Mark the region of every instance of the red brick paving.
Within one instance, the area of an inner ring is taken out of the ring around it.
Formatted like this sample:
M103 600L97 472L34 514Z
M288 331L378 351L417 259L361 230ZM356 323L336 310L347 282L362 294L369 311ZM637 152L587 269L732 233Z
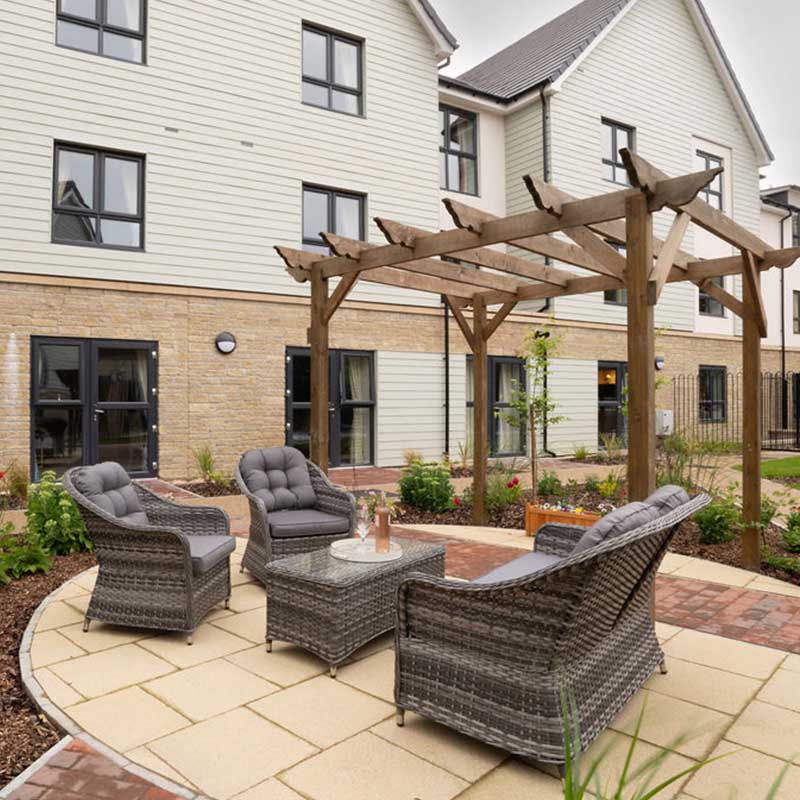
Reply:
M70 744L50 758L25 784L10 795L8 800L110 800L180 800L179 796L156 787L144 779L125 770L78 739L74 739Z

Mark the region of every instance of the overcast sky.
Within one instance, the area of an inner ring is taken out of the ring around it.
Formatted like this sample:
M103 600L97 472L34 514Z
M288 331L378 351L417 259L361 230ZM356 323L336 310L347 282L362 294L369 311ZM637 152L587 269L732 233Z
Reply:
M797 34L800 30L800 2L793 0L705 0L705 5L726 51L775 155L775 164L764 171L767 177L761 187L793 183L800 184L800 103L797 88ZM461 43L447 74L457 75L575 4L578 0L432 0L438 11Z

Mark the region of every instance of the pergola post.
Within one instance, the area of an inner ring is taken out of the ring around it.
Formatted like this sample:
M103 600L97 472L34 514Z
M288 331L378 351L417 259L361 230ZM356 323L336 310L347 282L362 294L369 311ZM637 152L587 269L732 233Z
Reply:
M628 364L628 478L629 500L635 501L644 499L655 490L656 437L655 432L655 354L654 305L649 301L655 297L648 290L653 260L653 226L646 193L631 197L626 201L627 236L627 265L626 270L628 319L627 324Z
M761 449L761 338L756 311L760 302L757 285L746 278L743 282L743 300L746 312L743 317L743 516L745 525L742 537L743 567L757 572L760 567L760 533L761 475L760 469Z
M329 466L329 328L327 315L328 291L328 279L323 277L321 267L314 266L311 275L311 325L309 333L311 371L310 459L327 474Z
M473 333L472 337L473 363L473 415L473 521L474 525L486 525L488 518L486 503L486 496L488 465L488 345L486 304L482 298L476 297L473 308Z

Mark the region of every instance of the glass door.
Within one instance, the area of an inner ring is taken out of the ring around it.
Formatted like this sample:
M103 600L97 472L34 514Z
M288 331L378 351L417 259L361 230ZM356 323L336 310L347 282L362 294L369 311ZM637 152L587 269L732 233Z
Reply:
M625 396L625 388L627 380L627 364L620 362L599 362L598 367L598 431L600 437L615 435L624 443L626 435L626 419L623 412Z
M110 460L119 462L132 476L140 477L157 474L157 344L153 342L42 338L32 339L31 444L32 479L37 482L45 470L54 470L59 477L70 467Z

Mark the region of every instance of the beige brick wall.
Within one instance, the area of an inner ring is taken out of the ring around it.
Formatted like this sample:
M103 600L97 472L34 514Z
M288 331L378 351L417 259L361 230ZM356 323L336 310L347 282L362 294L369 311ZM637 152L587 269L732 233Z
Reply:
M284 348L305 345L309 306L303 300L265 296L165 290L150 292L144 287L96 282L64 282L60 285L21 281L0 283L0 466L14 459L27 465L30 430L30 337L41 335L148 340L159 341L160 472L167 480L193 476L192 449L209 443L222 467L231 471L241 451L251 446L283 443L284 436ZM331 330L331 347L412 352L443 352L442 312L385 306L345 305L334 318ZM656 349L666 360L665 376L696 372L698 364L720 364L737 371L742 366L740 341L666 333L659 335ZM562 357L625 361L625 329L579 324L555 325L564 335ZM501 325L490 344L491 354L515 355L529 321L518 317ZM230 356L219 355L214 346L214 335L226 329L236 334L239 348ZM779 351L764 350L765 369L779 369ZM454 324L451 337L453 352L466 352L463 340ZM800 352L789 353L788 369L800 369ZM659 407L671 406L671 389L666 388L659 398Z

